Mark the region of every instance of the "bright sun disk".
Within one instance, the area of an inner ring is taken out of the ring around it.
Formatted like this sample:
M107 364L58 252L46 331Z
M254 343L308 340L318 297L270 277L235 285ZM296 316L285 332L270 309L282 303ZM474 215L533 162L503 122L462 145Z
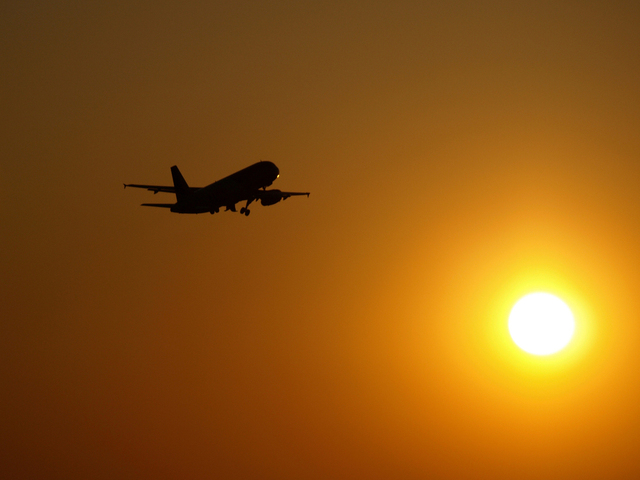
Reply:
M557 297L548 293L539 292L529 294L521 298L513 307L510 314L508 324L509 331L513 341L523 350L534 355L548 355L557 352L565 347L572 338L575 326L573 314L567 305Z

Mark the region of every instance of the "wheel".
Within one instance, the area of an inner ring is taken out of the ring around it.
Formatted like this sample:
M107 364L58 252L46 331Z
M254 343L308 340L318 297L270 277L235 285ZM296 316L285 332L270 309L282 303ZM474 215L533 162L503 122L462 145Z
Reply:
M246 212L246 208L244 207L243 206L240 210L240 213L243 214Z
M244 211L245 216L249 216L250 212L250 210L246 209L245 208L245 213Z

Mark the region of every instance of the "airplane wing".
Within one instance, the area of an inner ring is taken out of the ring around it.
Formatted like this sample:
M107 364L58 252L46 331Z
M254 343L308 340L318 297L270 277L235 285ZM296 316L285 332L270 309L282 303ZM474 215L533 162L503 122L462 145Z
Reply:
M171 193L175 193L175 186L163 186L151 185L129 184L124 184L125 190L127 187L136 188L142 188L151 191L155 194L159 192ZM193 191L199 190L199 188L189 187L190 190Z
M281 195L283 200L284 200L292 196L300 196L305 195L309 198L310 192L280 192L280 196Z
M251 197L249 197L249 203L254 200L260 200L261 204L264 206L272 205L288 198L292 196L299 196L304 195L309 196L311 192L283 192L277 189L270 190L259 190Z
M259 199L261 200L266 199L278 199L278 201L286 199L292 196L300 196L304 195L309 196L311 192L284 192L278 189L272 189L270 190L258 190L255 194L255 199Z
M149 190L154 192L154 194L159 193L157 192L175 193L175 186L161 186L151 185L129 184L124 184L124 188L130 187L135 188L141 188Z

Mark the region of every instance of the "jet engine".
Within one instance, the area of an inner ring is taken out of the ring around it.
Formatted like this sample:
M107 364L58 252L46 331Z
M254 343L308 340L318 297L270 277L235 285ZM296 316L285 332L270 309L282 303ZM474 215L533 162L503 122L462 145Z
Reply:
M275 189L261 192L260 197L261 204L264 206L274 205L275 204L282 200L283 196L280 190Z

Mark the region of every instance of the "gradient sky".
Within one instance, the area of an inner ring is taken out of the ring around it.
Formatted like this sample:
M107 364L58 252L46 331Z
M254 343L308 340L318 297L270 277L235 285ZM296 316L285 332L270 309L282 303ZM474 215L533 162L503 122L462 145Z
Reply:
M0 475L4 478L203 479L207 478L592 479L640 477L640 12L636 1L275 2L94 1L5 2L0 11L0 220L0 409ZM260 160L274 161L282 172L274 188L312 193L269 207L253 206L252 214L180 215L139 206L141 202L174 201L171 195L122 188L122 183L171 184L170 166L177 164L191 186L203 186ZM569 304L578 319L575 341L560 354L543 358L522 353L508 338L507 315L518 297L538 289L557 294Z

